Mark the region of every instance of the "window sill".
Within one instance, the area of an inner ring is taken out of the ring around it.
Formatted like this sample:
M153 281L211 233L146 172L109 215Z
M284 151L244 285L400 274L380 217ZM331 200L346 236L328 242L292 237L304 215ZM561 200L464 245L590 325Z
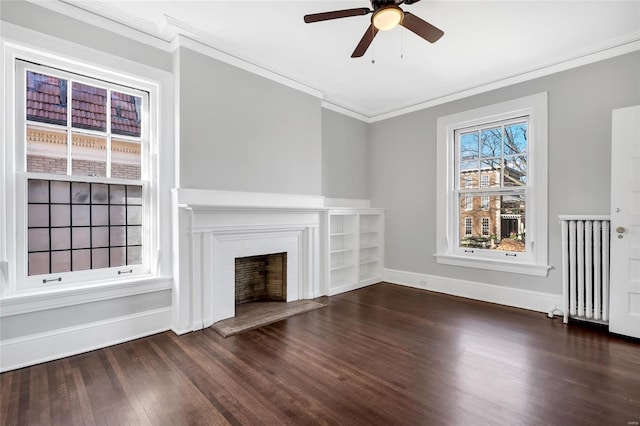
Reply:
M446 254L435 254L437 263L441 264L466 267L489 270L546 277L552 266L546 265L525 263L509 262L484 258L471 258L462 256L458 256Z
M172 289L173 285L172 277L142 276L132 280L113 282L103 282L93 285L80 287L59 289L52 288L7 296L0 300L0 317L16 315L58 308L116 298Z

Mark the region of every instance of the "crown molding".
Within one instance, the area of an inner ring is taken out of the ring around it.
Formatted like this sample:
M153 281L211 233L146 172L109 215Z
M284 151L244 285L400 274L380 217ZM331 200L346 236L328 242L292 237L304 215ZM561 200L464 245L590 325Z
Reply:
M35 5L77 20L114 33L164 51L170 51L170 40L162 37L157 27L152 23L124 13L102 1L59 0L53 1L24 0Z
M370 116L368 122L372 123L403 115L450 102L516 84L564 71L640 50L640 32L636 32L606 45L598 46L587 52L579 54L569 59L556 61L540 68L481 85L407 107L394 109L385 113Z
M364 115L352 110L330 102L326 100L321 101L321 106L324 108L341 114L367 123L371 123L372 121L370 117Z

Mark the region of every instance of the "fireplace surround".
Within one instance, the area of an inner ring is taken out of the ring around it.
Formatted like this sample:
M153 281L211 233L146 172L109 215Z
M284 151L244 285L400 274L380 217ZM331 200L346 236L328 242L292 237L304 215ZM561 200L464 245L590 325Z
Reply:
M310 299L323 295L320 288L320 235L319 230L323 208L323 197L270 194L255 194L202 190L173 190L175 216L174 237L177 241L174 257L178 262L174 265L175 275L173 330L180 334L208 327L217 321L235 316L235 259L239 258L277 253L286 253L286 301Z

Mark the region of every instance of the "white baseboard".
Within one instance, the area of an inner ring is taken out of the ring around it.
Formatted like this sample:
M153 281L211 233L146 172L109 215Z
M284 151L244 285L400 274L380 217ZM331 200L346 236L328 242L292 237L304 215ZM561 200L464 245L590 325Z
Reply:
M0 373L85 352L162 332L171 329L172 307L167 307L140 313L92 323L6 340L0 342Z
M358 289L377 283L381 282L383 278L379 278L369 279L355 283L343 285L338 287L329 288L328 296L331 296L339 294Z
M562 295L513 288L478 282L461 280L438 276L389 269L385 268L383 274L385 283L386 282L457 296L493 303L541 312L548 312L551 306L562 307Z

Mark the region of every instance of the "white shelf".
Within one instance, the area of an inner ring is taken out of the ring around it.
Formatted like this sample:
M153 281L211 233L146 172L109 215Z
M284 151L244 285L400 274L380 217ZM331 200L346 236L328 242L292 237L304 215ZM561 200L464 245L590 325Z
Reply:
M329 212L329 242L329 280L329 294L335 294L368 285L382 279L382 268L384 232L384 211L379 209L342 209Z

